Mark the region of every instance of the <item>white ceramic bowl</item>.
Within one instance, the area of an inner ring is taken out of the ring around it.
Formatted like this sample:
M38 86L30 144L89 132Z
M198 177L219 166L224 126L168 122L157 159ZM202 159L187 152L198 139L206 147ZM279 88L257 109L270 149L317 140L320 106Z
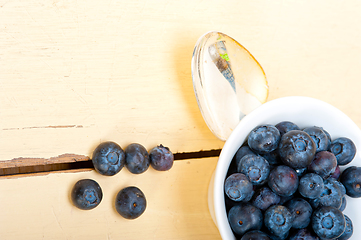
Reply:
M228 222L225 208L224 191L224 183L229 165L236 152L246 139L250 131L255 127L262 124L276 124L282 121L291 121L297 124L301 128L312 126L317 126L322 127L331 134L332 139L340 137L348 137L354 142L358 150L354 159L349 165L340 168L342 170L351 165L357 166L361 166L361 130L348 116L336 108L329 104L319 100L307 97L285 97L267 102L243 118L232 133L226 142L220 154L218 162L209 187L209 208L213 219L221 235L222 239L227 240L236 239L232 232ZM351 218L354 228L354 232L351 239L361 239L361 228L356 227L361 224L361 198L358 199L347 197L347 206L343 213Z

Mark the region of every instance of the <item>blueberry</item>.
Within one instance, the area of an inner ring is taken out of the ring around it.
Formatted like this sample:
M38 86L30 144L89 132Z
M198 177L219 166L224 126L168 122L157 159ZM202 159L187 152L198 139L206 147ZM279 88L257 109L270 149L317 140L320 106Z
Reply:
M320 196L320 206L331 206L336 208L340 208L342 201L343 194L342 190L337 182L337 180L332 180L332 178L331 178L324 180L324 189Z
M260 210L254 206L250 205L251 204L243 203L245 204L240 204L235 206L231 208L228 214L228 220L231 227L231 228L236 235L242 235L249 231L254 230L260 230L262 226L263 220L263 216L261 210Z
M287 236L292 226L292 215L288 209L284 206L280 205L275 205L270 207L269 207L266 211L264 215L264 223L267 228L270 232L270 233L274 235L282 238L285 236Z
M306 228L302 228L304 229L299 229L299 230L291 234L289 240L319 240L319 238L312 232L308 229Z
M323 178L325 179L327 178L335 172L337 165L337 160L334 154L330 152L326 151L322 151L317 153L316 153L315 157L311 163L308 167L308 170L315 173L319 175Z
M268 161L264 158L260 156L254 155L247 155L243 157L239 163L238 168L238 172L245 174L253 185L261 185L265 183L268 178L270 171L270 167Z
M316 152L323 151L327 151L329 147L329 140L325 132L319 127L314 126L312 127L308 127L302 130L309 134L315 143L316 147Z
M301 198L294 198L284 204L284 206L288 208L292 215L293 219L292 223L292 227L297 229L306 228L309 224L310 223L313 210L310 204L305 200Z
M268 180L268 184L271 189L277 194L281 196L290 196L295 193L298 187L299 182L297 174L294 169L284 165L279 165L271 171Z
M119 191L116 197L115 204L116 211L122 216L127 219L135 219L139 217L139 216L143 214L146 208L146 199L144 194L139 188L134 186L130 186L130 187L123 188L123 189Z
M339 210L343 212L345 209L347 205L347 200L345 196L342 197L342 202L340 207Z
M225 180L225 184L224 186L226 195L232 200L237 202L241 201L245 202L250 200L252 197L254 193L253 186L252 184L247 177L247 176L241 173L235 173L231 175Z
M241 146L237 151L235 155L236 166L238 166L238 165L240 161L244 156L249 154L253 155L257 155L248 147L250 146L243 145L245 146Z
M160 146L155 147L149 151L149 157L151 166L156 170L161 171L166 171L172 168L174 159L173 153L170 151L168 147L164 147L163 145L158 145Z
M275 125L275 126L279 131L281 135L281 136L285 134L285 133L290 131L293 130L300 130L300 128L294 123L290 121L283 121Z
M342 172L340 177L340 181L344 186L346 189L346 194L351 197L356 198L357 198L361 197L361 167L352 166L347 168Z
M280 139L280 133L278 129L274 126L272 125L262 125L253 129L250 133L248 137L248 146L254 151L260 154L263 154L271 152L275 150L278 146Z
M345 229L341 236L336 239L339 240L345 240L350 239L353 234L353 224L350 218L346 215L344 215L346 223Z
M345 218L341 211L338 209L333 207L327 206L323 207L321 207L315 210L312 215L311 224L314 231L320 238L330 239L334 239L340 237L343 232L344 232L346 223L345 222Z
M251 231L250 231L243 235L241 239L239 240L271 240L269 236L265 233L259 230L253 230Z
M122 148L117 144L113 142L107 141L109 142L104 142L98 145L96 149L94 150L92 158L92 162L96 171L103 175L111 176L116 174L117 173L124 167L125 161L125 154Z
M310 136L306 132L299 130L291 130L283 135L280 142L279 147L279 152L281 159L283 163L293 168L298 169L304 168L308 166L312 161L315 155L316 151L316 146L314 142Z
M77 182L74 186L71 192L71 198L74 205L80 209L87 210L89 210L94 208L99 205L102 199L103 194L101 188L97 182L91 179L82 179Z
M345 137L341 137L336 139L331 143L330 150L336 157L338 165L345 165L351 162L353 159L356 153L356 147L355 145L351 139Z
M270 206L279 204L281 199L277 194L273 192L270 188L266 187L262 187L256 191L252 199L252 204L261 210L264 211L270 207Z
M323 178L317 174L313 173L308 173L306 174L300 178L298 190L301 195L306 198L313 199L320 197L321 193L323 192L324 186Z
M148 169L150 164L149 155L145 147L140 144L136 143L131 143L133 144L128 145L125 150L125 165L130 172L135 174L139 174L144 172Z

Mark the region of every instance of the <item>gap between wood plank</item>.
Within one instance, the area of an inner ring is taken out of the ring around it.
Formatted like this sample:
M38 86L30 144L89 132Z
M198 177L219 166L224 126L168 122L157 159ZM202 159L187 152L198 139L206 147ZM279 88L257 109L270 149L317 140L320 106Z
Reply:
M21 158L5 161L0 162L0 176L11 176L25 174L48 173L61 171L74 170L80 170L93 169L93 165L91 159L88 157L80 155L65 154L55 158L45 159L25 158ZM174 160L185 160L201 158L215 157L219 156L221 149L216 149L212 150L207 150L195 152L174 153Z

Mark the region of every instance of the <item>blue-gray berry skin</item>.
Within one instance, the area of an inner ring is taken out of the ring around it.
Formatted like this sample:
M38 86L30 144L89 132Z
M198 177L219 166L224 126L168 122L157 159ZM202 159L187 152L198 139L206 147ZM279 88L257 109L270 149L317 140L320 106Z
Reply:
M337 240L345 240L350 239L353 234L353 224L350 218L346 215L344 215L346 223L345 229L343 233L340 237L337 238Z
M279 152L281 159L283 163L293 168L297 169L301 169L307 167L312 161L315 155L316 151L316 146L314 142L310 136L306 132L299 130L291 130L283 135L280 141L279 148Z
M104 142L98 145L96 149L94 150L92 158L92 162L96 171L103 175L110 176L112 176L119 172L124 166L125 164L125 154L122 148L117 144L113 142L109 141L108 142Z
M243 146L241 146L237 151L234 157L235 164L237 167L242 158L246 155L257 155L248 147L250 146L245 145Z
M328 151L321 151L317 153L316 154L314 158L308 167L309 172L313 172L319 175L324 179L325 179L332 175L336 170L337 164L337 160L334 154Z
M335 139L335 140L331 142L330 150L336 157L338 165L342 165L340 166L346 165L351 162L356 154L356 147L352 140L348 138L344 137L343 137Z
M339 210L343 212L346 208L347 204L347 200L345 196L343 196L341 205L339 209Z
M116 211L123 217L127 219L135 219L142 215L144 212L146 208L147 204L146 199L144 194L139 188L134 186L130 186L123 189L119 191L116 197L115 204Z
M269 187L277 194L280 196L284 196L285 197L293 195L297 190L298 189L299 181L296 171L290 167L284 165L280 165L271 170L271 171L269 175L268 182Z
M281 199L281 197L275 193L268 187L264 186L256 191L252 199L251 203L258 208L263 211L267 210L270 206L279 204Z
M302 228L304 229L300 229L297 231L292 233L290 236L289 240L320 240L320 238L308 229L306 228Z
M344 186L346 189L346 194L351 197L356 198L357 198L361 197L361 167L352 166L347 168L342 172L340 177L340 181Z
M234 201L241 202L239 201L245 202L250 201L254 193L253 186L252 184L247 177L247 176L241 173L234 173L226 178L224 186L226 195L232 200Z
M235 206L231 208L228 214L228 220L231 227L231 228L236 235L241 236L245 234L247 232L253 230L260 230L263 224L263 216L261 210L258 209L254 206L250 204L244 203L245 204L240 204Z
M128 170L132 173L135 174L139 174L144 172L148 169L150 164L149 155L145 147L140 144L136 143L132 143L125 148L125 165Z
M279 131L275 126L271 125L262 125L253 129L250 133L248 137L248 145L251 149L257 153L261 154L265 154L273 151L278 147L281 136Z
M161 171L167 171L171 169L173 165L174 159L173 153L172 153L168 147L164 147L163 145L158 145L160 146L155 147L149 151L149 157L151 166L156 170Z
M340 208L342 203L342 198L344 194L344 188L338 181L333 179L334 178L329 178L325 180L324 181L324 189L321 194L319 198L320 200L320 206L331 206L336 208Z
M97 182L91 179L82 179L77 182L73 187L72 191L71 192L71 198L74 205L80 209L85 210L89 210L94 208L99 205L102 199L103 194L101 188Z
M264 158L260 156L256 155L249 155L251 154L244 156L239 163L238 168L238 172L245 174L253 185L260 185L264 184L267 180L270 172L270 167L268 161Z
M341 236L345 229L346 223L345 218L343 214L339 209L328 206L318 208L314 211L312 216L311 223L312 228L317 235L321 238L326 239L335 239Z
M290 130L300 130L300 129L297 124L294 123L290 121L282 121L275 125L275 126L279 131L282 137L286 132L292 131Z
M330 143L328 138L326 134L321 127L313 126L312 127L308 127L302 130L309 134L315 143L316 147L316 152L322 151L326 151L328 150L330 146L329 145Z
M311 206L307 201L302 198L294 198L287 202L286 202L284 206L288 208L292 215L293 219L292 223L292 227L298 229L306 228L309 224L310 223L313 210Z
M250 231L245 234L244 234L240 240L271 240L271 238L265 233L259 230L253 230L251 231Z
M264 223L267 228L273 236L274 235L283 238L283 237L288 235L290 229L291 229L293 220L291 212L287 209L287 207L280 205L274 205L267 209L264 215Z
M321 193L323 192L324 186L323 178L317 174L315 173L308 173L303 176L300 179L299 183L298 190L301 195L306 198L313 199L320 197Z

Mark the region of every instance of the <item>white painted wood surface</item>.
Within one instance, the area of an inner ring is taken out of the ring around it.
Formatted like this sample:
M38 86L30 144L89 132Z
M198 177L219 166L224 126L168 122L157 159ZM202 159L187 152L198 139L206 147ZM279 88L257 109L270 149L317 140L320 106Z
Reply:
M169 1L165 0L149 1L142 0L138 1L109 0L101 1L67 1L57 0L33 1L14 1L0 0L0 161L21 157L33 157L48 158L67 153L79 154L89 156L98 143L105 140L113 140L124 146L132 142L138 142L149 148L160 143L167 145L175 152L193 151L222 148L223 143L215 138L205 124L198 109L193 90L190 65L193 49L197 39L207 31L218 30L230 35L246 47L264 67L270 86L270 99L293 95L305 95L325 100L346 112L361 127L361 114L359 110L361 83L359 79L361 66L361 6L359 1L283 1L279 0L229 1L222 4L218 1Z

